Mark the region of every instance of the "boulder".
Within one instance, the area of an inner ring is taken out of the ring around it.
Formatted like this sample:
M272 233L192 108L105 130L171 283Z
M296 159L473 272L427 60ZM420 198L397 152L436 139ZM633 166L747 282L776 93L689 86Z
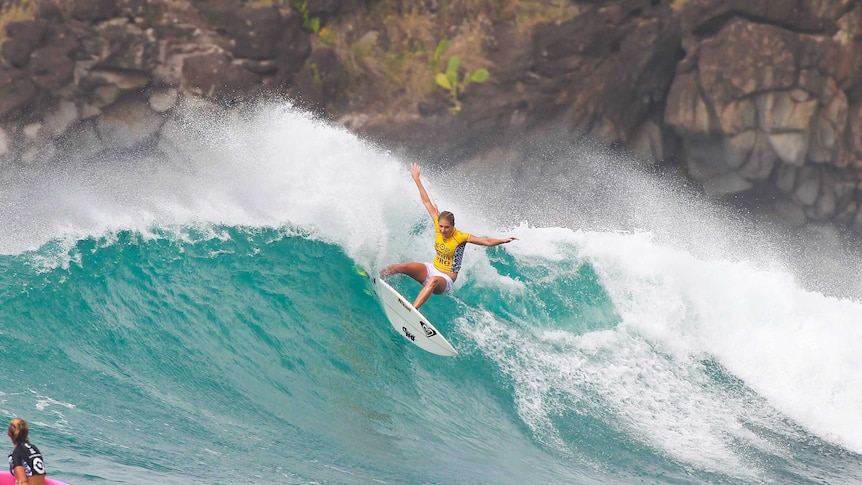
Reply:
M233 24L235 17L235 13L243 6L241 0L191 0L192 5L211 23L213 28L217 30L226 31L229 25Z
M278 53L280 40L285 27L282 17L278 9L274 7L243 7L235 12L235 18L228 24L227 32L235 40L232 52L235 57L259 60L274 58Z
M794 53L798 45L794 36L777 27L755 23L739 19L731 20L715 37L708 38L699 46L697 68L700 87L709 105L718 113L735 100L767 90L789 90L795 86L797 76L796 61ZM751 48L755 44L757 49Z
M664 122L676 131L683 139L696 138L713 135L719 132L720 125L717 121L705 99L702 95L697 73L693 71L678 75L673 82L666 102ZM725 124L730 128L729 134L737 133L753 122L744 122L745 116L752 117L752 114L745 115L734 103L728 103L729 111L734 117L733 122L726 118ZM749 111L753 108L749 107Z
M311 52L312 48L307 36L302 27L302 21L298 13L291 11L283 19L283 29L277 47L276 63L277 71L275 82L276 88L280 89L291 85L296 73L305 62Z
M229 57L223 53L213 53L186 57L182 67L183 85L194 93L208 97L233 99L253 94L253 88L261 83L260 76L250 72L239 65L231 63Z
M745 163L737 172L744 179L755 182L761 182L767 179L778 162L781 156L775 148L775 143L772 138L773 134L768 136L758 131L756 135L755 141Z
M104 41L103 49L92 69L100 70L120 70L143 71L148 72L154 69L159 63L159 45L152 29L143 30L133 24L123 23L112 23L98 29L97 36Z
M11 142L10 137L6 130L0 128L0 157L5 157L10 153L11 149Z
M631 1L588 10L566 22L538 24L532 31L532 63L529 67L531 73L539 77L538 90L552 92L558 101L565 99L569 112L584 113L584 117L572 118L579 130L600 133L606 141L625 140L645 119L650 112L660 106L673 79L674 67L681 57L678 23L674 22L672 9L666 4L654 5L649 2ZM536 116L554 115L546 112Z
M152 94L149 98L148 102L150 109L158 113L163 113L174 107L177 103L179 96L177 89L170 88L166 89L163 89Z
M18 115L36 99L38 92L37 86L31 81L30 77L25 71L0 65L0 120L6 120Z
M96 120L95 127L96 131L105 145L114 148L130 148L147 140L157 133L164 121L163 117L149 109L146 103L136 100L127 100L113 105L104 111L103 115Z
M14 66L20 68L25 66L29 61L31 53L43 42L47 31L48 21L41 19L34 19L30 20L14 21L6 25L6 38L0 46L0 55L5 60Z
M67 48L63 46L51 45L36 50L32 55L28 68L31 78L36 85L46 90L56 90L72 82L75 65L73 60L69 58Z
M314 50L302 69L297 73L293 90L293 96L302 105L322 113L325 108L337 102L340 89L347 81L346 72L334 51L330 49L323 48Z
M684 31L700 35L706 35L718 31L726 22L738 17L759 19L762 23L786 26L790 29L798 31L826 33L833 30L839 18L846 12L847 0L831 1L766 0L686 0L680 12L680 19Z
M836 194L821 188L821 172L810 168L810 163L825 163L834 166L848 165L851 160L842 135L852 114L846 94L839 89L834 68L842 56L833 36L791 31L775 25L766 25L733 14L712 23L699 23L701 38L687 36L688 53L670 89L665 110L665 121L683 141L690 174L704 185L705 191L714 196L729 194L733 190L748 190L739 179L757 183L767 182L775 171L774 183L781 191L793 193L795 202L809 208L804 214L820 219L834 216L840 202ZM779 14L771 9L776 4L754 2L749 5L733 4L748 12L756 11L768 17ZM815 25L837 27L836 19L843 18L835 9L826 8L820 22L805 24L814 29ZM717 2L693 1L692 8L703 13L705 8L724 9ZM712 140L721 140L722 156L715 156ZM682 13L683 22L692 21L693 12ZM802 18L788 17L785 22L802 22Z
M80 119L80 111L74 102L68 101L61 101L44 119L40 132L41 136L48 139L55 138L62 135Z
M114 17L118 11L117 0L75 0L72 4L73 8L71 14L74 19L85 22L95 22L108 19Z
M820 194L820 190L822 179L821 172L818 168L810 166L805 166L799 172L796 187L793 196L801 205L808 206L814 204Z
M330 16L338 12L342 8L342 4L348 4L352 3L356 5L361 5L361 2L356 1L332 0L306 0L307 13L311 17Z
M93 120L87 120L78 124L69 132L69 136L60 139L56 144L59 152L64 159L83 161L89 160L107 148L99 135L96 131Z

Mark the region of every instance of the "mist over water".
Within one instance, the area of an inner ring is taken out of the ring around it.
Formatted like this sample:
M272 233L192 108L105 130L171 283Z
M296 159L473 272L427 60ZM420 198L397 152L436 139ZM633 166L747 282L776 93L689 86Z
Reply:
M440 209L454 211L459 228L483 236L515 235L520 240L498 248L469 247L453 294L433 298L423 310L461 353L443 360L414 348L393 332L355 264L368 270L396 261L430 259L433 231L404 159L283 104L265 102L228 117L193 104L166 127L158 152L70 155L65 165L5 167L0 178L0 263L4 280L0 342L23 353L4 356L4 369L36 365L48 379L33 383L13 372L0 379L0 413L28 417L37 424L38 445L53 452L57 477L73 483L109 481L113 466L125 483L178 482L329 483L705 483L846 483L862 479L862 370L858 257L834 244L813 252L805 239L704 201L694 192L652 175L621 155L555 137L525 140L523 152L487 165L472 163L445 169L423 164L423 181ZM83 428L98 421L96 462L86 450ZM236 429L247 427L255 437L254 451L236 446ZM397 277L392 283L411 299L419 285ZM195 466L184 466L176 440L195 452ZM21 329L47 328L42 344ZM178 436L161 429L166 421L183 430Z

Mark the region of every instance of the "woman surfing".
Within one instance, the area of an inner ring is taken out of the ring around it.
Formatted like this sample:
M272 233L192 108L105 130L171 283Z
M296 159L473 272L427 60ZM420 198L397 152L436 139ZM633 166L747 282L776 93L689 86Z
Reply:
M421 199L429 214L433 219L436 233L434 246L436 255L432 263L424 262L408 262L389 265L380 271L380 277L384 279L394 274L406 274L424 286L412 304L416 309L420 308L432 294L440 295L450 291L454 282L457 278L460 270L465 247L467 243L491 247L517 240L514 236L503 239L480 237L456 229L454 214L448 211L440 212L432 202L420 179L420 167L415 163L411 163L411 175L419 190Z

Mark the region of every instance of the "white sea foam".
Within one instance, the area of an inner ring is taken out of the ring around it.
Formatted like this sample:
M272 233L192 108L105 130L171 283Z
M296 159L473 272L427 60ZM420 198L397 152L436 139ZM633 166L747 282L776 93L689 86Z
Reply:
M807 431L854 452L862 452L862 422L857 411L862 403L862 359L855 344L862 338L862 304L846 299L839 299L803 289L791 274L745 261L699 258L686 251L657 243L651 234L525 229L521 244L507 248L521 263L546 266L552 275L545 281L531 281L527 285L554 285L554 269L572 248L578 249L576 258L593 267L622 321L615 329L577 335L559 328L511 336L521 324L465 308L466 316L459 327L514 380L519 414L543 441L568 451L551 422L561 407L590 408L590 415L609 415L608 423L680 461L709 471L731 471L741 479L756 480L760 472L757 463L750 461L744 448L758 449L770 455L789 457L783 446L752 431L752 426L798 441L805 440L784 419L785 415ZM744 391L713 382L702 361L713 360L752 391ZM544 242L531 245L532 238L540 238ZM543 246L548 257L542 261Z

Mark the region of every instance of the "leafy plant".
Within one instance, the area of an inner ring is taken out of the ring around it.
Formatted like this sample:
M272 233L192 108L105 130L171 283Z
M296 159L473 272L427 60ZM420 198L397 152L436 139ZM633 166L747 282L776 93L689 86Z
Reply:
M291 6L301 14L303 23L303 28L316 34L320 29L320 17L310 17L307 0L291 0Z
M332 30L325 27L323 27L319 30L318 34L322 44L326 46L330 46L331 47L335 45L336 39L334 32Z
M482 83L488 80L489 76L489 72L484 67L472 72L465 72L462 78L459 79L460 60L460 56L453 56L449 58L445 71L441 71L440 66L440 61L443 54L448 50L449 44L448 40L442 39L436 48L431 60L435 73L435 81L437 85L449 91L452 97L454 104L452 111L460 111L461 107L458 95L472 83Z
M30 0L19 0L17 1L8 1L6 2L0 1L0 44L6 37L6 27L10 22L25 20L32 20L35 16L35 4Z

